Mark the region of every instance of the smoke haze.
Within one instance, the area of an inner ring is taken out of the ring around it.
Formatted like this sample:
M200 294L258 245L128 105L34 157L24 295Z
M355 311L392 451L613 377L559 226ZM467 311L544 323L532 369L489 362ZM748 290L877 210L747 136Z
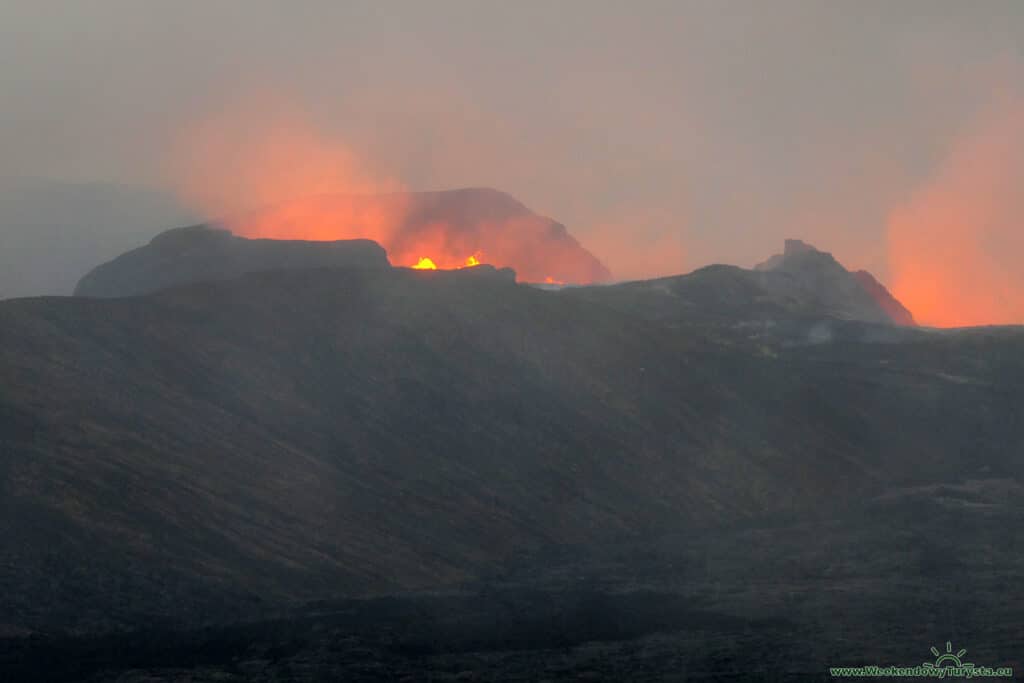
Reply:
M1 177L37 176L64 180L146 185L175 196L198 214L221 216L307 195L487 186L505 190L539 213L560 221L620 279L679 273L714 261L750 265L777 251L784 237L800 237L832 252L850 269L866 268L890 285L922 322L936 325L1024 321L1024 299L1013 265L1021 257L1021 205L1012 189L1021 183L1021 100L1012 85L1024 81L1024 6L1017 2L869 2L836 4L797 2L498 3L440 2L427 3L243 2L153 4L100 0L66 5L59 12L25 1L0 6Z
M919 322L939 326L959 326L1024 322L1024 273L1019 265L1024 251L1024 198L1020 190L1024 185L1024 99L1014 96L1002 98L977 117L956 141L932 178L892 213L889 223L890 262L894 292L918 317Z

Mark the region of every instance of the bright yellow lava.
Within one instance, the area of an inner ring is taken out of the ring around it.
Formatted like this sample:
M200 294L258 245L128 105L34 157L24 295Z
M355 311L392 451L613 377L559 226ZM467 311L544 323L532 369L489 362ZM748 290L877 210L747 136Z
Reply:
M412 268L415 269L436 270L437 266L431 258L424 257L419 260L417 264L413 265Z
M432 270L437 270L438 266L434 260L428 257L421 257L415 265L411 266L413 269ZM464 265L454 266L455 269L470 267L481 265L482 261L480 260L481 254L478 252L465 259Z

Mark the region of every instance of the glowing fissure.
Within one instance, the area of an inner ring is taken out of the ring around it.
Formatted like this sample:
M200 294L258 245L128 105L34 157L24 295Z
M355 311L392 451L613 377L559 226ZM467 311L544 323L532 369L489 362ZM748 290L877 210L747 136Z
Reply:
M458 269L477 266L482 264L482 253L478 252L468 257L460 264L445 267L444 269ZM427 257L420 257L415 264L409 267L420 270L437 270L439 268L434 259Z

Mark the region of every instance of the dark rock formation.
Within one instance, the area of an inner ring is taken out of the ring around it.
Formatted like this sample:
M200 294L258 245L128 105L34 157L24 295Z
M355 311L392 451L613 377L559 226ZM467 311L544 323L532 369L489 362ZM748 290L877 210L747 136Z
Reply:
M902 326L916 326L916 321L908 309L890 293L888 289L883 285L869 272L865 270L860 270L853 273L854 278L859 282L865 291L873 297L876 302L888 315L893 322Z
M844 268L831 254L823 252L800 240L788 239L783 252L754 267L759 284L776 300L841 319L904 325L914 325L913 316L871 274L864 271L853 273Z
M230 279L244 274L263 270L329 267L386 268L389 264L385 250L370 240L353 240L326 242L271 240L252 240L235 236L227 231L200 225L171 230L158 235L147 245L129 252L95 268L82 278L75 290L75 296L114 297L142 295L179 285L198 282Z
M654 322L689 329L692 333L715 338L719 343L736 344L758 343L796 345L818 344L835 340L892 341L906 339L914 335L912 316L870 275L850 273L831 256L797 240L788 240L785 253L776 255L751 270L728 265L711 265L685 275L611 285L564 289L558 296L602 304Z

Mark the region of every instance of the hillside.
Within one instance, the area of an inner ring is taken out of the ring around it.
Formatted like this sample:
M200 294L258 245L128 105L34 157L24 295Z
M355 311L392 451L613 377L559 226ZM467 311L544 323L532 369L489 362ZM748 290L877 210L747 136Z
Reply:
M125 253L92 269L79 282L74 291L76 296L105 297L118 297L148 294L179 285L229 279L248 273L271 269L296 269L326 267L386 268L390 265L386 254L380 246L370 240L350 240L321 242L253 239L238 237L225 230L200 225L164 231L143 246Z
M838 338L871 341L896 341L918 338L912 314L867 271L849 272L832 256L798 240L787 240L785 250L752 269L720 264L707 266L687 274L604 286L567 288L560 295L572 300L599 303L675 329L689 329L692 333L712 337L719 344L749 346L781 344L807 346Z
M51 628L95 631L142 624L225 621L258 605L459 585L562 546L589 548L664 534L696 532L779 515L829 515L889 489L982 479L1020 479L1024 335L1011 329L916 336L899 344L838 340L804 348L718 345L711 339L625 312L467 271L421 272L398 269L315 269L264 273L128 299L25 299L0 303L0 428L3 434L3 545L0 570L6 628L15 632Z

